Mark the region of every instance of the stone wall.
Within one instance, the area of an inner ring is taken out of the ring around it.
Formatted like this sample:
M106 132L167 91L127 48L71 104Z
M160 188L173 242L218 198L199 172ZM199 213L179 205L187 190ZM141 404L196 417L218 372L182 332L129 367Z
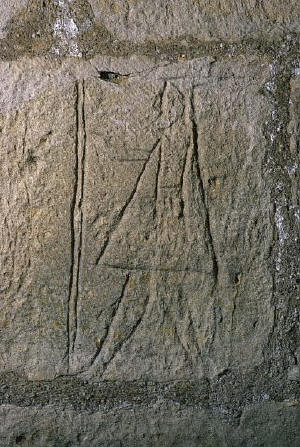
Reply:
M0 10L0 304L0 446L175 446L298 447L300 443L300 401L299 240L300 218L299 188L300 108L300 7L299 1L263 0L152 0L7 0Z

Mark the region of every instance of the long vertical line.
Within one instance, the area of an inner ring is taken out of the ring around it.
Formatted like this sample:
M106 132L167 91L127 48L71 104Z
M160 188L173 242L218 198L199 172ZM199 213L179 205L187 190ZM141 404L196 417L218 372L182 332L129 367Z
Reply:
M191 94L190 105L192 132L193 155L195 161L196 173L198 180L204 208L205 214L205 229L209 244L211 253L213 268L214 279L214 283L213 290L214 294L212 306L212 315L213 321L212 336L209 344L208 351L209 352L214 342L216 336L217 328L216 301L215 293L218 286L219 276L219 271L218 262L211 230L210 217L208 205L206 200L204 184L202 176L200 162L199 158L198 133L198 127L196 121L195 98L194 99L195 92L192 88Z
M217 258L213 239L211 230L210 217L209 211L205 195L204 183L202 177L199 158L198 135L198 129L197 124L195 118L196 112L195 114L194 95L194 91L192 91L191 96L191 113L192 133L194 154L195 164L197 176L199 182L200 190L204 207L205 215L205 224L206 232L211 251L212 260L213 266L213 271L215 279L215 285L217 285L218 279L218 271L219 271Z
M76 115L75 159L74 172L75 172L74 191L71 207L71 248L72 258L70 276L68 303L68 359L68 371L70 371L77 334L78 308L79 285L81 269L83 231L83 202L85 174L86 142L85 115L85 88L84 81L76 83L76 101L75 101Z

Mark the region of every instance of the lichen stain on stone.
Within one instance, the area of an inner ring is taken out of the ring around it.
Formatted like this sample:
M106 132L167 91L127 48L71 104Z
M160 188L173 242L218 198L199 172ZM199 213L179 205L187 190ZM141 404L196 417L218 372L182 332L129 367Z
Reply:
M79 29L72 16L70 9L68 0L58 0L58 4L60 8L60 13L54 24L54 34L57 38L57 45L53 50L55 54L59 56L64 55L78 57L82 57L82 52L79 50L77 38L79 33Z

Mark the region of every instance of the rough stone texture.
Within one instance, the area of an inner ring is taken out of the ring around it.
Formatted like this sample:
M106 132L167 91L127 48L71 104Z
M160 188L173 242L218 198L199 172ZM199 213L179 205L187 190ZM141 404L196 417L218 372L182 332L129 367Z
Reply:
M4 421L0 429L0 439L3 444L8 447L19 445L24 446L84 446L89 447L152 446L183 446L187 445L192 447L263 446L268 445L276 447L289 446L298 447L300 440L300 432L296 429L300 416L298 407L281 404L268 403L258 407L254 405L251 409L246 409L243 414L239 425L234 427L220 421L217 423L211 414L199 409L179 409L177 405L161 401L150 409L122 409L112 412L97 411L92 414L85 412L79 413L69 409L58 413L56 408L50 406L26 409L14 406L3 406L0 410L1 419ZM28 426L32 428L28 434Z
M1 222L0 245L0 446L159 446L300 446L299 220L299 115L300 109L299 2L272 2L140 1L33 0L21 2L7 1L0 14L0 214Z

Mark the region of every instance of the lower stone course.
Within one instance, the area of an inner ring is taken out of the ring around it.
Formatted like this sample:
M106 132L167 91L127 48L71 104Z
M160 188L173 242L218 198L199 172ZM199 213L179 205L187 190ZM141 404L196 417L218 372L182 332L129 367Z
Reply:
M125 402L120 404L120 408L107 411L101 410L96 412L78 411L50 406L25 408L11 405L4 405L0 407L0 416L2 421L0 429L0 445L4 447L22 446L31 447L109 447L166 446L195 447L296 447L300 446L300 429L299 425L300 411L299 403L290 401L282 403L269 402L255 405L244 410L239 423L234 425L226 423L221 416L207 410L192 407L182 408L179 403L162 399L150 406L143 406L134 408Z
M87 447L100 446L133 447L137 446L228 447L300 447L300 400L296 382L286 383L282 377L269 382L261 373L261 381L248 377L238 376L229 371L212 381L201 380L197 382L177 381L165 383L145 382L111 382L89 383L74 377L61 377L50 381L32 382L12 374L5 374L0 377L0 393L1 397L0 414L0 447L20 446L25 447ZM275 396L282 401L275 403ZM259 371L255 375L260 378ZM267 391L261 393L262 388Z

